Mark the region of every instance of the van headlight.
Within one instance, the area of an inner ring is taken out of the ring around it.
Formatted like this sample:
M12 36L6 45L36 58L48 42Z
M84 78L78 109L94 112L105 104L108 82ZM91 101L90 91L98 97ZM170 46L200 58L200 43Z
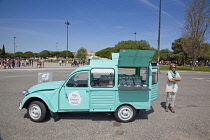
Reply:
M28 90L24 90L22 91L23 95L24 95L28 93Z

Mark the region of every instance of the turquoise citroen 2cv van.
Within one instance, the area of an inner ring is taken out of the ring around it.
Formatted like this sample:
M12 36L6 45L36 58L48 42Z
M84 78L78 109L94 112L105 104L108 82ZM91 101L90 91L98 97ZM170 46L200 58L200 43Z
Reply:
M157 99L158 93L158 66L150 64L155 52L156 51L144 50L120 50L120 53L112 53L112 60L91 60L89 65L82 66L72 72L65 81L57 81L38 84L32 87L27 91L24 92L24 96L19 105L20 110L24 108L27 108L27 113L31 121L40 122L46 118L46 114L49 112L54 119L58 117L59 112L114 112L115 120L122 122L129 122L135 120L136 112L141 109L151 109L151 102ZM123 74L124 70L121 68L126 68L132 74Z

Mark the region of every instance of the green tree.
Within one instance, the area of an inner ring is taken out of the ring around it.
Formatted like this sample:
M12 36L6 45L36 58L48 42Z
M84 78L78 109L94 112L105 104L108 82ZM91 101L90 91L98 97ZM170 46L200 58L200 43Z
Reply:
M43 50L43 51L39 53L39 55L40 57L45 59L50 56L50 51L46 50Z
M87 54L87 50L85 48L81 47L82 48L79 48L75 57L81 59L86 59Z
M16 52L15 55L16 59L17 57L20 58L24 58L24 53L22 52Z
M172 57L173 59L171 60L177 61L181 61L185 62L186 58L187 60L187 55L184 50L184 39L182 38L180 38L178 39L173 42L172 41L172 46L171 47L173 51L174 55Z
M209 30L210 20L210 5L209 7L210 1L208 0L191 0L189 5L186 9L185 16L185 24L182 30L182 36L184 39L184 50L192 59L192 63L195 64L195 60L196 62L198 58L203 57L207 49L201 45L205 41L207 34ZM192 64L191 69L194 70L194 65L193 66Z
M95 55L101 57L102 58L106 58L111 59L112 55L111 57L111 53L113 53L114 52L113 47L108 47L110 48L106 48L99 51L95 53Z
M6 55L5 50L4 44L3 43L3 47L1 51L1 57L4 59Z
M34 57L38 58L39 57L39 53L33 53L34 55Z
M63 57L66 58L66 51L63 51L59 52L59 57ZM74 56L72 52L68 51L68 57L70 58L74 58Z
M207 61L209 61L210 59L210 44L208 43L203 43L202 46L203 47L207 48L207 51L205 52L205 56L199 59L202 61L204 61L205 65L207 65Z
M54 57L59 55L59 51L55 51L50 53L52 54L49 56Z
M171 57L172 53L169 49L164 49L160 51L160 53L161 59L159 60L169 61L171 59L170 55Z
M34 56L33 52L29 51L28 51L24 53L25 58L29 58L34 57Z
M205 58L206 60L210 60L210 44L209 43L205 43L202 45L205 45L208 49L208 51L206 51Z
M184 39L182 38L180 38L178 39L173 42L172 41L172 46L171 47L174 53L176 54L184 51L183 49Z
M129 40L127 41L123 41L119 42L116 46L115 44L113 51L114 49L114 52L117 52L115 53L119 52L120 49L126 49L141 50L151 50L154 48L151 48L148 42L144 40L136 41Z
M149 43L147 41L143 40L137 41L129 40L127 41L122 41L117 43L119 44L117 44L113 47L111 47L101 50L97 52L96 51L96 56L101 56L99 57L111 59L111 53L118 53L120 49L126 49L141 50L155 50L154 48L150 47ZM154 56L153 60L155 58Z
M51 57L56 57L57 60L60 52L58 51L53 51L55 52L51 52Z

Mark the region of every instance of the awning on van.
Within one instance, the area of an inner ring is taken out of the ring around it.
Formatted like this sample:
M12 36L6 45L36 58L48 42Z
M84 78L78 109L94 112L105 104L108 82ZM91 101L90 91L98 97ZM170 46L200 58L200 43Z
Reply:
M155 53L155 51L147 50L120 50L119 56L118 67L148 67L150 64Z

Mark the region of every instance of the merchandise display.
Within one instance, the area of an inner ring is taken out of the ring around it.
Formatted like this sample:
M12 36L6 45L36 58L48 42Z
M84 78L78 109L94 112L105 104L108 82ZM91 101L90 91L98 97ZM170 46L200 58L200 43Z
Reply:
M120 75L119 73L118 78L119 82L119 86L126 86L131 87L132 86L137 87L141 87L142 86L141 77L142 76L136 75L126 75L124 74Z

